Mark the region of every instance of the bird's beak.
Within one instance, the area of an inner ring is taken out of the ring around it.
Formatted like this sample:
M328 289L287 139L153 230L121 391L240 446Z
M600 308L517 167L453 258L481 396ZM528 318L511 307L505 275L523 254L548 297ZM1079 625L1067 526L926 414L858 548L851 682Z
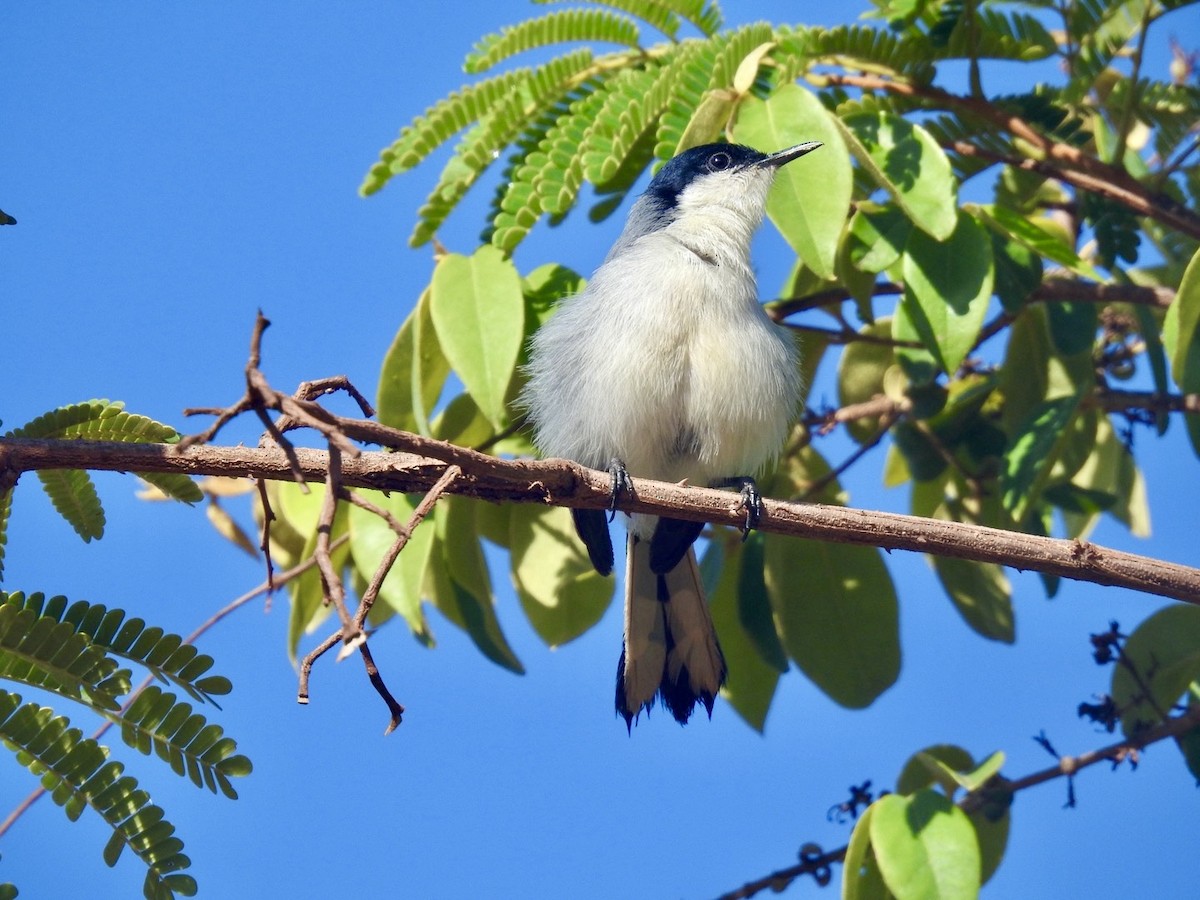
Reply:
M777 168L823 146L821 141L809 141L769 155L764 159L757 163L759 167Z

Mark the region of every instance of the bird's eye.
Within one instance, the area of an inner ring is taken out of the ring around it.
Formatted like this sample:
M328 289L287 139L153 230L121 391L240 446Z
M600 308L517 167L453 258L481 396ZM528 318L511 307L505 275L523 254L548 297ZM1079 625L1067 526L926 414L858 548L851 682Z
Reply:
M731 165L732 160L729 154L724 152L716 152L708 159L708 168L710 172L715 172L727 169Z

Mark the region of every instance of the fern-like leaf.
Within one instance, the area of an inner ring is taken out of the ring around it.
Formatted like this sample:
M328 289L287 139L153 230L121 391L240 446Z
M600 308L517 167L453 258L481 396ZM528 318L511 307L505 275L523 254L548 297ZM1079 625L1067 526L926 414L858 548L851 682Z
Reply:
M9 487L0 489L0 581L3 581L4 562L7 540L7 526L10 518L13 493L13 489Z
M213 697L227 695L233 687L225 676L207 675L213 664L212 656L198 652L193 645L183 643L182 637L155 628L149 630L140 618L126 619L124 611L82 601L71 602L61 595L48 598L40 592L26 595L22 592L0 593L0 616L5 616L8 609L21 610L53 622L61 622L85 638L99 650L144 666L159 680L174 684L196 701L216 704ZM129 691L127 686L119 694Z
M1027 122L1036 126L1044 133L1057 141L1082 146L1091 141L1091 129L1088 120L1075 112L1074 108L1061 91L1039 84L1031 93L994 98L994 104L1017 113Z
M359 189L361 195L368 196L380 190L392 176L413 168L439 146L480 119L501 99L528 80L531 69L524 68L505 73L461 88L435 104L403 128L398 139L380 153L380 161L371 167Z
M979 127L977 122L965 120L952 113L943 113L924 121L923 126L946 151L958 180L963 181L996 164L987 155L1006 157L1018 156L1003 133ZM964 155L956 152L953 145L960 140L987 152L985 156Z
M488 35L479 42L464 62L464 70L473 74L484 72L503 60L534 48L577 41L602 41L637 48L641 36L636 23L626 16L603 10L591 9L587 10L571 9L552 13L503 28L498 34Z
M538 189L538 182L549 160L544 150L557 135L560 125L571 118L573 105L586 92L576 91L549 107L524 132L515 143L516 148L501 179L489 218L491 226L482 239L510 254L524 238L545 211Z
M97 399L52 410L9 432L7 436L18 438L69 440L76 439L130 443L177 443L180 437L174 428L146 417L125 412L123 403ZM37 474L56 509L72 526L85 542L102 537L105 522L103 510L93 482L88 473L78 470L40 470ZM146 480L154 484L174 499L195 504L204 498L202 492L188 476L175 473L138 473Z
M19 763L40 779L43 786L72 821L88 806L95 810L114 831L104 851L105 862L113 866L127 844L147 867L146 896L154 897L195 896L196 882L182 872L191 862L182 852L183 844L174 834L174 828L133 777L125 775L122 763L108 760L108 750L76 729L50 709L33 703L23 704L21 696L0 689L0 742L13 751Z
M672 92L658 121L655 157L661 160L668 160L683 148L683 141L707 91L714 86L716 58L727 45L727 37L720 35L706 41L691 41L682 45L675 62L678 72L672 82ZM704 136L715 140L716 135L710 132Z
M651 25L674 41L680 26L680 18L667 7L645 0L588 0L590 2L620 10L634 16ZM540 5L563 2L565 0L533 0Z
M935 69L930 60L936 52L924 35L912 34L898 37L880 29L855 25L824 29L814 28L796 33L781 49L787 52L800 53L807 57L825 57L869 64L873 68L880 67L924 85L933 81Z
M714 61L708 87L712 89L733 87L734 77L741 63L756 48L773 40L774 34L772 27L765 22L747 24L726 35L722 46Z
M10 432L8 436L26 438L81 439L135 443L176 443L180 436L174 428L146 417L125 412L123 403L99 399L55 409Z
M527 72L519 87L500 98L457 147L453 158L447 163L437 184L418 214L418 221L409 243L417 247L428 241L469 189L492 163L502 149L516 139L524 125L542 109L556 102L571 89L571 82L592 64L591 52L585 49L554 60L538 69Z
M553 215L561 217L570 209L584 180L584 161L590 133L595 127L600 110L605 104L609 92L605 82L597 82L589 94L573 102L569 118L561 121L556 129L547 134L544 151L547 158L536 183L539 197L545 209Z
M667 9L677 14L683 19L691 23L707 37L713 36L720 30L724 23L723 15L717 0L647 0L647 2Z
M1142 79L1137 82L1133 112L1137 117L1155 130L1155 150L1160 159L1169 159L1177 147L1194 135L1200 119L1200 90L1190 85L1178 85ZM1130 93L1136 89L1129 79L1122 79L1114 83L1106 100L1108 107L1114 110L1124 110L1130 102Z
M958 58L1002 59L1028 62L1047 58L1056 52L1057 44L1039 20L1029 14L1000 12L984 7L975 9L973 21L962 15L955 20L944 45L939 50L936 57L949 59Z
M245 776L253 769L250 762L245 756L233 754L237 743L224 735L220 726L208 723L204 716L194 713L190 704L178 701L176 696L152 685L142 690L122 716L121 731L124 742L147 755L154 753L169 764L176 774L188 777L198 787L206 787L214 793L219 791L231 799L237 799L237 793L229 780L229 776Z
M595 126L589 130L584 157L584 169L587 179L597 186L602 186L616 176L635 145L648 130L656 126L659 117L669 104L676 85L686 68L687 54L677 46L663 56L661 63L638 70L626 70L610 80L605 89L606 95L596 114Z
M118 663L70 624L37 613L7 599L0 606L0 678L46 689L86 705L103 715L120 709L117 697L131 690L130 671L119 668Z
M39 470L36 474L57 512L69 523L85 543L102 537L106 520L94 483L88 473L82 470L64 469L60 470Z

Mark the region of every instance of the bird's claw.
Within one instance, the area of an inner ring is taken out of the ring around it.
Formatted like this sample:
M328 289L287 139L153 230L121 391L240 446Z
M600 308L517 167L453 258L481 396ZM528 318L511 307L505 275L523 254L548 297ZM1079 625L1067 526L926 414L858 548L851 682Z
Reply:
M752 478L746 477L734 480L740 488L741 499L736 509L744 509L746 513L745 521L741 529L743 542L747 539L751 531L757 527L763 516L763 499L756 483Z
M607 470L611 478L610 499L608 507L609 515L608 521L612 522L615 518L620 497L623 492L630 492L632 488L631 481L623 461L619 457L614 457L610 460Z

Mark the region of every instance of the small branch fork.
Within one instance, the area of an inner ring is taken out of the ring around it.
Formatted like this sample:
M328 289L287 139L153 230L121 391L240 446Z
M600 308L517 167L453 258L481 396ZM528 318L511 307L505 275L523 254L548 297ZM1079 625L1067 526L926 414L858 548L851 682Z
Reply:
M412 534L444 492L462 472L459 466L450 464L423 499L405 525L388 512L347 489L343 476L343 457L359 458L363 451L347 437L334 416L315 402L317 398L341 390L351 395L367 418L376 414L367 399L343 376L303 382L292 397L274 390L260 370L262 336L270 323L260 311L257 315L246 370L246 393L232 407L214 410L185 410L185 414L215 414L213 425L202 433L184 438L178 445L182 450L210 443L227 423L240 414L253 410L267 429L260 441L260 448L277 448L285 454L293 480L305 487L311 475L305 472L295 447L285 438L285 432L305 426L321 433L328 445L324 478L326 489L317 524L317 537L312 560L320 575L325 602L334 608L341 626L303 659L300 669L297 701L308 704L310 673L315 661L340 642L339 662L357 649L362 658L370 682L387 706L390 719L384 734L389 734L401 723L404 709L387 688L369 647L364 626L385 579ZM382 517L398 536L378 566L353 615L346 604L344 581L332 558L334 522L340 502L349 502ZM265 512L261 544L266 558L269 586L274 583L269 547L269 527L274 517L262 477L258 477L259 495ZM271 410L282 413L276 421L267 414Z

